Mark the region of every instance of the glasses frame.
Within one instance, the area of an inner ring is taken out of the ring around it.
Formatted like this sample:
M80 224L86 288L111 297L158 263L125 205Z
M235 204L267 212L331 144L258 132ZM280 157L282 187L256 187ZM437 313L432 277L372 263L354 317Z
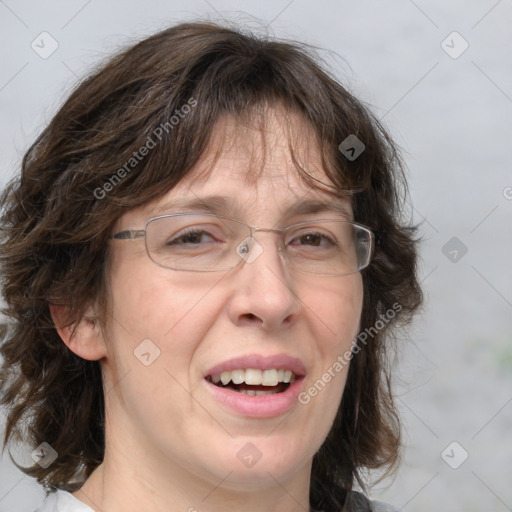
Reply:
M147 228L150 223L163 218L191 216L203 216L217 218L221 220L225 219L242 225L249 228L249 236L253 238L253 232L273 232L281 235L290 229L298 226L321 222L337 222L350 224L367 232L369 236L369 247L367 259L364 265L353 272L338 274L320 274L294 268L297 272L324 277L340 277L353 274L365 269L370 265L375 251L375 235L372 229L367 226L353 221L333 219L318 219L314 221L305 221L293 224L281 229L259 227L250 225L240 220L220 215L210 213L192 212L185 212L181 213L166 214L150 218L146 223L144 229L128 229L120 231L109 237L110 240L133 240L141 238L145 238L145 244L146 252L151 261L160 267L178 272L186 272L209 273L223 272L231 270L239 265L245 258L241 258L235 265L223 269L215 270L174 269L160 264L153 259L148 248L146 236Z

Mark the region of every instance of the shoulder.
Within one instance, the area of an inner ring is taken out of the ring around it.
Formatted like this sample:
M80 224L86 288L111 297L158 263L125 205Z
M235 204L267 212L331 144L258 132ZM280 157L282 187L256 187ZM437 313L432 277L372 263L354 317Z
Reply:
M367 498L364 494L355 491L351 491L348 498L347 509L348 512L400 512L400 509L389 504L379 501L372 501Z
M394 506L384 502L378 501L371 501L370 503L371 511L374 512L400 512L400 509Z
M49 494L41 506L33 512L95 512L91 508L73 496L73 495L66 491L58 490Z

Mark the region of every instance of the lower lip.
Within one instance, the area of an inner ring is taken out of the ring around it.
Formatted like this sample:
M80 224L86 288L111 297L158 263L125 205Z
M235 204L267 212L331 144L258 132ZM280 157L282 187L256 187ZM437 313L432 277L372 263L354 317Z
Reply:
M293 382L285 391L278 393L260 396L251 396L240 393L227 388L223 388L205 380L208 388L216 400L229 409L244 416L256 418L268 418L278 416L290 410L298 401L298 397L303 386L304 377L301 377Z

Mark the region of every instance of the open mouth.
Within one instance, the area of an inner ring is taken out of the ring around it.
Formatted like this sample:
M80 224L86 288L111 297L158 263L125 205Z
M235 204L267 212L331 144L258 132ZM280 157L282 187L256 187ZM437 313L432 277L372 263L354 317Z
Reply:
M219 387L250 396L261 396L285 392L297 377L291 370L279 369L260 370L258 369L238 369L231 371L227 371L217 374L207 376L206 380Z

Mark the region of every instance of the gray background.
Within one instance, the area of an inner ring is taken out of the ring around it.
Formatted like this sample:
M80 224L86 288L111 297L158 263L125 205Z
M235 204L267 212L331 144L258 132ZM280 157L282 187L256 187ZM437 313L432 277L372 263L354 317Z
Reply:
M407 337L400 342L400 362L396 373L398 400L406 430L403 466L394 481L384 481L373 488L371 496L391 502L405 511L512 511L512 321L511 213L512 209L512 116L512 4L511 0L451 1L434 0L350 1L261 0L248 2L214 0L176 1L26 1L0 0L1 73L0 77L1 141L0 180L2 185L17 171L22 153L52 116L76 78L118 48L173 23L206 16L214 20L231 19L258 30L268 25L268 30L278 36L298 39L326 49L323 54L341 80L374 110L404 149L409 171L413 220L422 223L421 273L428 302ZM44 495L34 482L16 469L5 454L0 466L0 511L32 511ZM30 46L46 30L60 45L53 54L44 60ZM18 450L21 462L30 460L30 449Z

